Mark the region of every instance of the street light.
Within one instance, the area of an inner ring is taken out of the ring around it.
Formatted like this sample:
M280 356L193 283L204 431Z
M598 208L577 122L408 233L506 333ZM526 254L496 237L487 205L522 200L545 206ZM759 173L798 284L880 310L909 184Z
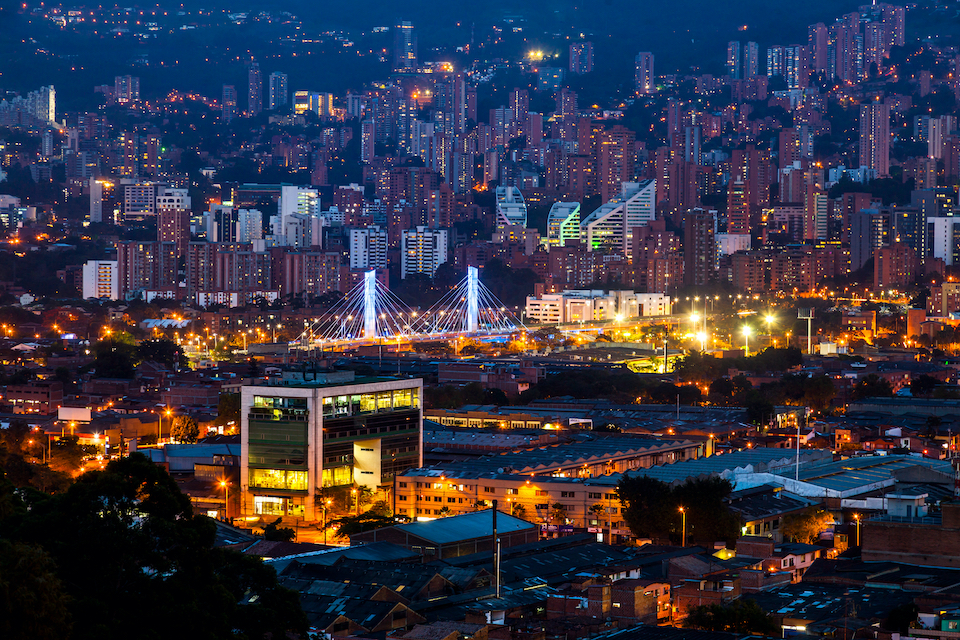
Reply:
M771 325L775 322L776 318L771 314L765 315L765 320L767 327L769 337L772 342L772 330Z
M856 547L860 548L860 525L861 523L860 514L854 514L854 518L856 522L856 533L857 531L856 540Z
M161 442L162 438L162 422L163 412L159 410L158 415L158 436L157 445L159 446ZM172 413L168 407L165 412L168 417L172 415Z
M742 332L744 336L745 342L745 357L749 357L749 337L751 334L751 328L748 326L744 326Z
M697 338L699 339L701 347L701 352L705 352L705 342L707 337L705 332L701 331L702 332L697 333Z
M685 547L685 508L681 506L679 509L682 517L682 546Z
M323 504L323 522L324 540L324 544L327 545L327 510L331 503L332 503L332 499L326 499Z
M224 489L225 493L224 517L229 521L229 483L222 479L219 483L220 487Z

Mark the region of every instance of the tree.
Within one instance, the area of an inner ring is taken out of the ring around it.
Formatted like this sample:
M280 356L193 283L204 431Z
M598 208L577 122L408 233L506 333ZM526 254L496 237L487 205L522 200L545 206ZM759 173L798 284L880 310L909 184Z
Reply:
M851 396L851 400L859 400L874 397L893 397L893 390L891 384L886 379L882 378L876 374L870 374L857 382L853 389Z
M817 510L794 514L789 514L784 517L781 531L784 536L801 543L812 544L819 540L820 535L833 521L832 515L823 510Z
M199 436L199 426L196 420L190 416L186 415L178 415L172 420L171 435L174 440L179 443L192 443L196 442Z
M645 476L630 476L625 474L618 485L616 493L623 506L623 518L636 538L649 538L655 540L667 540L672 529L671 521L677 518L676 504L672 498L672 490L669 485L659 480Z
M389 503L385 500L378 500L372 504L367 512L386 517L392 517L393 513Z
M606 509L602 503L595 503L587 510L593 518L599 522L601 522L606 514Z
M680 508L686 513L686 541L703 544L712 548L714 542L721 540L731 542L737 538L739 533L739 520L729 509L725 502L733 487L728 480L719 478L691 479L680 485L672 486L656 479L645 476L623 476L617 488L617 494L623 506L622 514L624 520L636 537L664 541L680 542L682 538Z
M927 397L941 384L939 380L931 376L924 374L912 380L910 384L910 390L912 395L916 397Z
M67 435L51 443L49 454L49 464L51 468L58 472L68 474L72 476L76 474L83 458L83 451L79 444L79 438L74 435Z
M511 510L511 515L517 518L524 519L526 514L526 508L522 504L518 503L513 503Z
M138 346L136 351L138 356L141 361L150 361L162 364L172 369L187 366L187 360L183 353L182 348L174 342L165 338L160 339L142 341Z
M550 515L552 521L561 524L565 524L567 516L567 506L558 502L552 505Z
M288 527L281 527L282 518L278 518L274 521L264 526L263 533L264 540L271 541L288 542L293 541L296 536L295 531Z
M94 347L96 355L94 366L96 372L95 376L99 378L111 378L132 379L135 373L136 357L136 348L132 343L118 339L109 339L97 343Z
M0 539L0 636L7 638L33 638L41 640L53 640L69 637L72 625L68 608L68 599L50 556L39 547Z
M347 538L358 533L377 529L397 524L399 518L382 515L369 511L358 515L352 516L346 516L333 520L328 523L327 528L331 528L336 529L336 538Z
M217 425L226 425L232 422L239 427L240 415L240 394L236 393L222 392L219 397L218 404L218 413L216 421Z
M286 637L288 633L305 635L308 626L296 594L278 586L275 571L258 559L215 547L216 525L209 517L193 515L190 501L167 472L141 454L135 454L109 463L103 471L87 471L66 492L52 496L14 494L14 510L0 509L2 538L15 543L37 545L48 555L67 597L65 603L73 624L72 640L120 639L129 637L130 629L137 628L141 636L152 639L174 637L189 629L192 635L214 638L241 638ZM63 522L70 522L70 535L63 535Z

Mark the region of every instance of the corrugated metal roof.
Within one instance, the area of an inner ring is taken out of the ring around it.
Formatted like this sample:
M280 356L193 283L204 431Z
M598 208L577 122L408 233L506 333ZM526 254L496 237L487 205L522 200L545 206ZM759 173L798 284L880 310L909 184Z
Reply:
M492 535L492 518L491 509L429 521L421 521L394 526L396 529L438 544L446 544L463 540L469 540ZM537 528L536 525L511 516L500 511L497 515L497 525L498 533L506 533Z

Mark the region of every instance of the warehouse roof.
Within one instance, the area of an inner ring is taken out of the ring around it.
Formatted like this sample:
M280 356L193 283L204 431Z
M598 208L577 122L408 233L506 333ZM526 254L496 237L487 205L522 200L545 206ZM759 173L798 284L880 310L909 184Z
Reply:
M474 539L492 535L492 516L490 508L485 510L428 521L422 521L396 525L392 528L435 543L439 545ZM497 515L497 528L498 534L534 529L538 526L500 511Z

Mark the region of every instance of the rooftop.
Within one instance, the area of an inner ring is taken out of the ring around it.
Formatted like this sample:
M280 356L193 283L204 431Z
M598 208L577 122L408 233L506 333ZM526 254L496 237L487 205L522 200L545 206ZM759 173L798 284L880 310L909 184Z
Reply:
M730 475L739 472L771 472L775 469L793 469L796 462L796 450L777 448L757 448L737 451L643 469L637 469L626 473L631 476L642 476L651 477L667 483L683 482L689 478L714 475ZM818 461L833 459L829 451L815 450L803 450L800 455L801 469Z
M897 470L920 466L952 475L952 467L949 461L937 460L906 455L888 455L886 456L863 456L801 468L799 476L801 482L843 494L853 491L860 492L893 485L895 481L893 474ZM786 469L777 473L782 476L792 477L794 473Z
M394 526L396 530L439 544L446 544L488 536L492 535L492 509L485 510L428 521L413 522ZM497 513L497 527L498 533L506 533L537 528L536 525L501 512Z

